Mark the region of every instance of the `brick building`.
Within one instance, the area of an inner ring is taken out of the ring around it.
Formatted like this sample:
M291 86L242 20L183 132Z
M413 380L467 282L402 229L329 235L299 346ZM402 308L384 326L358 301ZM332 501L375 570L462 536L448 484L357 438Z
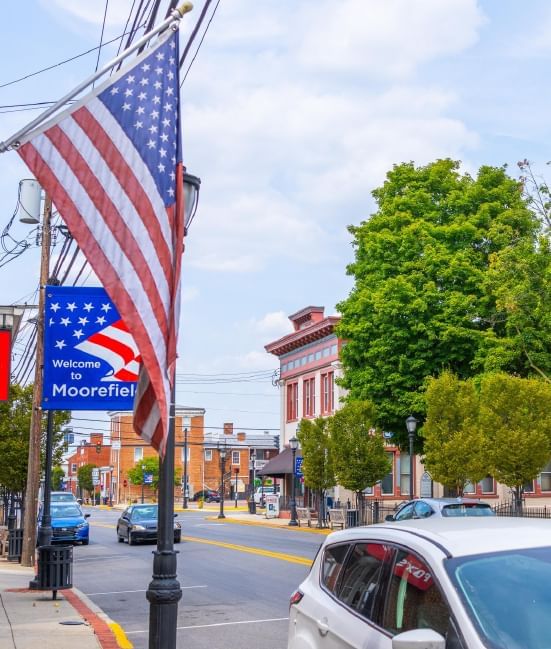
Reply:
M73 454L67 458L67 490L80 497L86 495L80 493L78 485L78 470L82 465L90 464L100 469L100 484L97 491L103 496L109 492L110 486L109 482L110 474L110 470L111 448L110 444L104 443L103 434L99 433L91 433L89 441L84 441L78 446Z

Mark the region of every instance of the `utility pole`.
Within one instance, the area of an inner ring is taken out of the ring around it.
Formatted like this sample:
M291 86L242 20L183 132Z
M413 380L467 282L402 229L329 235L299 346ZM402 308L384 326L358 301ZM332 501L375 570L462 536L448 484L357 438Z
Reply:
M42 416L41 403L43 383L43 372L44 349L43 345L45 289L49 276L49 271L51 236L51 218L52 206L51 199L46 195L44 203L42 230L39 299L37 325L35 371L29 445L27 483L25 495L24 534L21 560L21 564L25 566L33 566L35 561L37 504L41 469L40 464L40 451L42 427Z

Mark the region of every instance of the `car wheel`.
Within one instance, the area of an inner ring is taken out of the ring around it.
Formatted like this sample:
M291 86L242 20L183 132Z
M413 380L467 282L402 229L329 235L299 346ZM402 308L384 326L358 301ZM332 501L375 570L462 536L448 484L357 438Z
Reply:
M129 533L128 536L128 545L130 546L135 545L136 542L133 537L131 533Z
M89 539L85 539L83 540L82 541L82 545L89 545Z

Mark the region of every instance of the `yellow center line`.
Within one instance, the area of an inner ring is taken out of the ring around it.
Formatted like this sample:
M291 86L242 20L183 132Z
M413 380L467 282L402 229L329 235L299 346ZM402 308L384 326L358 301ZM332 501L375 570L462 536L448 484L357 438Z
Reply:
M228 543L220 541L211 540L199 537L186 536L182 536L182 540L216 546L245 553L254 554L267 557L302 565L311 566L312 560L306 557L284 553L276 552L254 547ZM102 523L94 522L95 526L114 529L115 525Z

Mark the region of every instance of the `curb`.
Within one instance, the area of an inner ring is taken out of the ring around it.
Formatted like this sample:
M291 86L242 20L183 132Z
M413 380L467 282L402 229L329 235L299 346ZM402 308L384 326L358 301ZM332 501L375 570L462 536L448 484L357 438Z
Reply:
M90 625L93 629L95 634L102 649L133 649L133 645L128 639L122 627L108 616L83 593L74 587L63 592L63 596Z

